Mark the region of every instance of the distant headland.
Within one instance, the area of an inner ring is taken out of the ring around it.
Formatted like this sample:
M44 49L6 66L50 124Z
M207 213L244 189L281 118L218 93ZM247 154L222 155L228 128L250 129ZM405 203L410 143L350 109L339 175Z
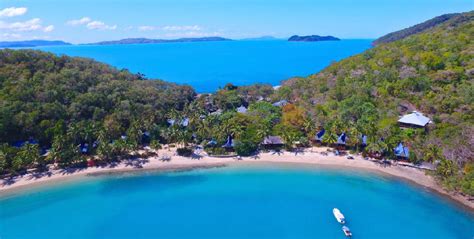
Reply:
M197 42L218 41L231 41L231 39L229 39L221 37L203 37L201 38L190 38L168 39L160 39L138 38L128 38L119 40L111 41L105 41L94 43L89 43L86 45L104 45L125 44L141 44L162 43L187 42Z
M339 41L340 39L333 36L324 36L314 35L304 36L294 35L289 38L288 41L300 41L307 42L326 41Z
M47 46L66 45L70 45L72 44L67 42L56 40L52 41L46 40L28 40L24 41L4 41L0 42L0 48L17 47L28 47Z

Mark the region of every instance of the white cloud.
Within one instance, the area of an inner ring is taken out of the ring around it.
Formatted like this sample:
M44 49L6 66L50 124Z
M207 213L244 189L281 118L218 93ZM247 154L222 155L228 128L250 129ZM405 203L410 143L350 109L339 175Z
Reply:
M24 15L27 11L27 8L23 7L17 7L19 8L14 7L11 7L7 8L0 10L0 17L11 17Z
M75 26L84 25L89 29L94 30L115 30L117 27L117 25L108 25L101 21L93 20L91 18L87 17L81 17L83 18L71 20L66 22L67 25Z
M99 21L92 21L87 24L87 28L89 29L96 30L115 30L117 27L117 25L108 25L103 22Z
M3 33L0 38L2 39L0 40L11 40L18 39L22 37L20 34L14 33Z
M79 25L83 25L88 23L92 21L89 17L82 17L82 18L74 20L71 20L66 23L68 25L73 25L71 26Z
M191 25L189 26L164 26L162 29L162 30L167 31L200 31L203 29L200 26L196 25Z
M43 31L46 32L50 32L54 30L54 26L52 25L48 25L50 26L44 27Z
M156 30L156 27L152 26L139 26L138 29L140 31L151 31Z
M45 32L52 32L50 31L54 30L54 25L50 25L45 27L41 24L41 19L37 18L35 18L30 20L21 22L14 22L10 23L8 22L0 21L0 30L7 30L15 32L27 32L32 31L41 30Z

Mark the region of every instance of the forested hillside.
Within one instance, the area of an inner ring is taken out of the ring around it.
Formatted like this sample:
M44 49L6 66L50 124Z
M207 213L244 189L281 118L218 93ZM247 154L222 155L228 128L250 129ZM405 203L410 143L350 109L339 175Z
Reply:
M447 21L456 17L458 17L462 14L456 13L452 14L445 14L426 21L422 23L394 32L390 33L379 38L374 41L373 44L376 45L383 43L387 43L403 39L404 38L408 37L414 34L420 33L426 30L437 26Z
M0 143L14 144L21 141L39 142L40 147L49 148L56 143L58 150L66 152L65 148L70 147L76 149L76 145L88 143L90 146L102 133L102 139L108 141L120 138L121 134L138 127L143 130L150 129L155 125L166 124L166 114L173 109L180 110L194 99L195 93L191 87L181 86L157 80L144 80L142 75L131 74L126 70L118 70L107 65L86 59L63 56L59 57L52 54L39 51L27 50L0 50ZM6 168L12 168L22 169L33 163L28 160L21 161L18 157L16 161L8 160L4 161L0 160L0 170ZM2 151L3 157L12 158L4 152L12 152L6 149ZM61 157L61 160L74 161L74 158Z
M321 72L310 77L287 80L278 92L280 97L289 99L305 109L317 122L319 126L330 128L336 126L335 131L343 131L352 125L362 132L369 135L369 150L390 152L398 142L404 142L411 147L411 161L430 161L439 164L438 173L449 187L461 188L466 192L474 194L474 36L474 11L455 17L436 27L392 43L382 44L365 52L333 64ZM412 110L418 110L429 116L433 121L428 130L400 130L396 122L399 116Z

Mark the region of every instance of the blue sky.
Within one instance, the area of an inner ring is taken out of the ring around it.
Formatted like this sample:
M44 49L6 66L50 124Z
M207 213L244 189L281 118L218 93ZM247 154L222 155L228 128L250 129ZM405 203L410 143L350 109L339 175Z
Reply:
M270 35L278 37L287 37L294 34L305 35L313 34L324 35L332 35L342 38L375 38L384 34L410 26L441 14L474 10L474 0L304 0L0 0L0 40L49 39L56 39L79 43L135 37L167 38L213 36L217 35L232 38L243 38Z

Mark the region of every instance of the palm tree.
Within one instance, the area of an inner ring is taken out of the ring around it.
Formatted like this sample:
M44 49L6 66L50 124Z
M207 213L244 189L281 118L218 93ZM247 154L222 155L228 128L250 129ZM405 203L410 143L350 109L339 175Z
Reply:
M331 146L337 143L338 138L337 134L333 131L331 130L330 132L326 131L326 132L323 139L323 143L328 144L326 145Z
M441 149L437 146L433 144L429 144L425 153L426 160L427 158L429 162L433 162L441 158Z

